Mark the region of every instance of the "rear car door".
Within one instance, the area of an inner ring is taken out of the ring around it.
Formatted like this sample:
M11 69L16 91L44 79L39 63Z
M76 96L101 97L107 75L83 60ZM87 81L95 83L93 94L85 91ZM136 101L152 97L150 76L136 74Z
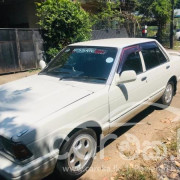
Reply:
M169 60L167 56L156 42L148 42L150 43L145 43L140 45L142 54L143 57L146 70L146 71L144 74L147 81L147 87L146 91L147 91L149 95L149 99L157 98L162 95L162 94L164 91L170 76L171 72L171 68Z

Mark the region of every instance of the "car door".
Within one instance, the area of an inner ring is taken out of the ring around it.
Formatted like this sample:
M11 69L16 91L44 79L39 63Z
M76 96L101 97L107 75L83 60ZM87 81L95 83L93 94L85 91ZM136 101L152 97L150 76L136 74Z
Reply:
M137 79L135 81L118 85L111 85L109 91L109 95L110 117L110 126L111 130L115 129L117 128L112 126L114 126L113 122L118 123L124 123L128 119L124 117L126 117L130 114L133 114L136 109L145 101L146 101L148 95L146 91L146 85L147 83L143 73L145 71L143 67L141 56L139 52L139 46L131 46L133 47L128 47L123 49L121 55L119 67L116 75L119 74L120 76L123 71L131 70L135 71L137 75Z
M164 91L165 88L170 77L171 72L171 68L170 63L167 56L157 44L156 42L151 42L149 43L145 43L140 45L142 54L143 57L146 70L146 71L144 74L145 77L147 81L147 87L146 91L147 91L149 95L149 99L155 99L160 97Z

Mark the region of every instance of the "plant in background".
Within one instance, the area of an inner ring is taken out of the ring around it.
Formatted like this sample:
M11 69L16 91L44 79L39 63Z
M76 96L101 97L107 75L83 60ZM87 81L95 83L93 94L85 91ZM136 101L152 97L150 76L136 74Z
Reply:
M124 19L121 15L120 9L120 5L119 1L112 1L114 2L108 1L108 2L101 0L100 0L96 2L97 6L91 10L93 25L94 23L94 27L97 31L97 29L102 29L117 28L123 21L124 23ZM89 4L88 2L87 4Z
M73 2L69 0L47 0L41 3L36 3L37 7L37 15L39 18L39 24L43 30L43 34L45 42L45 49L48 56L48 58L53 58L58 52L60 50L64 47L71 43L82 41L89 40L91 35L92 24L90 20L89 14L82 9L80 3L76 2Z
M175 9L180 9L180 0L176 0L175 4L176 2Z
M170 23L171 11L171 0L148 0L150 1L144 0L139 0L140 4L139 8L140 10L140 14L142 14L145 16L142 18L149 18L149 21L151 21L155 20L157 23L158 27L158 31L157 36L159 41L162 42L163 37L165 33L166 25L169 21Z
M122 15L124 18L125 19L124 24L125 27L129 36L130 37L134 37L136 36L138 32L136 31L140 29L140 23L141 17L139 17L136 10L137 10L137 7L139 7L139 1L137 0L125 0L127 1L122 1L120 5L120 9L122 13Z
M121 14L119 10L119 8L120 4L117 2L105 2L107 3L102 3L100 11L98 15L98 18L103 21L117 19L115 18L121 18L119 17ZM109 22L108 25L110 26ZM118 19L120 20L122 19Z

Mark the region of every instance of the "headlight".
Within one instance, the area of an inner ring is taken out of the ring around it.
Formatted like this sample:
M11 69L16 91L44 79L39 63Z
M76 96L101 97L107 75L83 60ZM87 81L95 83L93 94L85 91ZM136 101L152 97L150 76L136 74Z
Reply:
M31 157L32 155L32 154L26 146L20 143L16 143L12 141L5 139L7 138L1 137L0 136L0 140L3 147L4 151L12 156L17 159L21 161L22 161Z

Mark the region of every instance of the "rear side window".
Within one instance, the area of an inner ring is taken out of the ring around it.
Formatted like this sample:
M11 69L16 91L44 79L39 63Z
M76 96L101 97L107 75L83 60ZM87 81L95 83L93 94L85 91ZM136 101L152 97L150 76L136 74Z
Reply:
M137 73L135 74L139 74L143 72L143 70L141 60L139 53L140 52L132 52L132 53L128 55L122 68L122 72L125 71L129 70L133 70Z
M147 71L148 70L154 68L168 61L167 60L166 58L155 42L151 42L153 43L149 43L141 44L141 49L144 59Z
M167 61L166 57L164 55L161 50L157 47L156 52L159 59L160 64L166 63Z

